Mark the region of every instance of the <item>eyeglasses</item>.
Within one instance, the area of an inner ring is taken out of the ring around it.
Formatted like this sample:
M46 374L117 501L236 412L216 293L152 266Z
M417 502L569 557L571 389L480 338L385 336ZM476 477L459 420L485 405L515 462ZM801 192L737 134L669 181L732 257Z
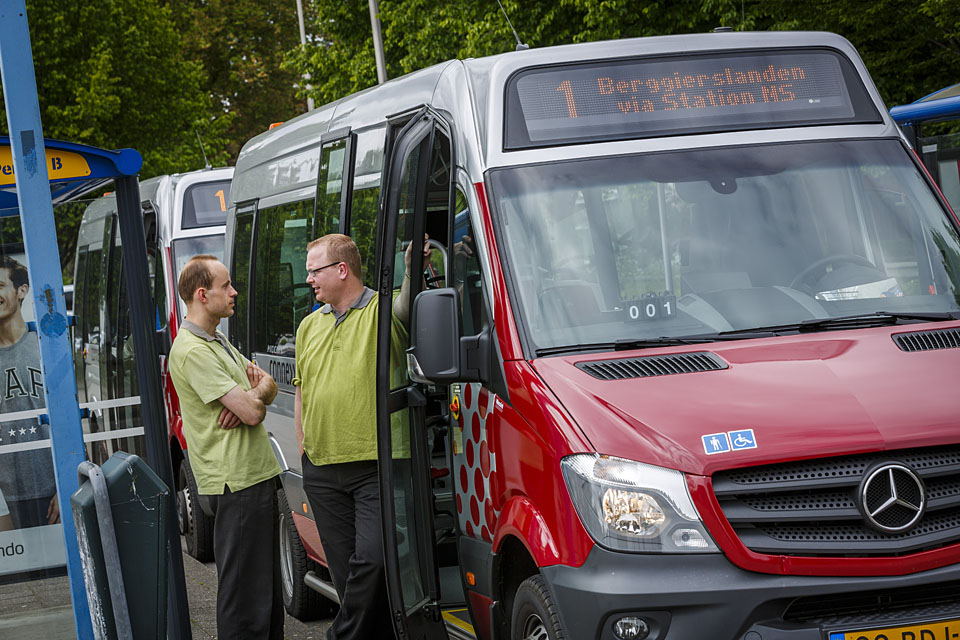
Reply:
M318 268L312 269L307 271L308 277L315 277L321 271L329 267L341 264L342 261L338 261L323 266Z

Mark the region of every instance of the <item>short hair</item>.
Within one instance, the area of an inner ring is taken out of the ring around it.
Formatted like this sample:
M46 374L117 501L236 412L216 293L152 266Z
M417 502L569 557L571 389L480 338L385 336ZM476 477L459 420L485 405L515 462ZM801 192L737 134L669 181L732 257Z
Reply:
M209 288L212 284L212 274L209 268L209 261L215 261L219 260L215 256L206 254L201 254L192 257L183 268L179 277L178 284L178 292L182 300L188 304L192 301L194 293L200 288Z
M313 248L319 246L325 248L328 259L345 263L355 276L362 279L360 254L357 246L353 239L343 234L327 234L308 243L307 248L308 253Z
M28 271L25 266L10 256L4 255L0 255L0 269L6 269L10 279L15 289L19 289L23 285L29 285Z

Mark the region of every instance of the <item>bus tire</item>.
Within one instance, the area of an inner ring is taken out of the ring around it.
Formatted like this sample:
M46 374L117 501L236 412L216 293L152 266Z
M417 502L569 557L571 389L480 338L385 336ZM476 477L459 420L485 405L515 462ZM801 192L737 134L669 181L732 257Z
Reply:
M199 503L198 491L196 481L189 463L189 458L185 455L179 467L178 474L178 480L177 505L180 530L185 539L187 554L200 562L209 562L214 560L213 545L213 538L214 518L204 513Z
M289 615L301 621L308 621L333 617L339 608L337 604L329 600L306 585L304 578L309 570L319 574L317 565L307 555L296 529L284 490L280 488L278 493L279 556L281 567L281 582L284 608Z
M511 640L565 640L566 636L563 630L556 604L544 579L539 575L534 575L523 581L517 591L514 601L511 622Z

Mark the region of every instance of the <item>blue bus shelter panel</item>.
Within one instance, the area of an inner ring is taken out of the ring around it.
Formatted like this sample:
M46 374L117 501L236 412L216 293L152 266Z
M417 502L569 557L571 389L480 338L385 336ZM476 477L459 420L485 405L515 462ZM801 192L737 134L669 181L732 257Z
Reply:
M49 139L44 139L46 169L49 176L52 204L56 204L73 199L100 188L117 177L137 175L142 165L142 156L134 149L106 150L81 144ZM10 139L6 136L0 136L0 217L16 215L18 207L14 166Z
M937 91L910 104L897 106L890 109L890 114L899 125L911 125L933 120L946 120L960 118L960 83Z

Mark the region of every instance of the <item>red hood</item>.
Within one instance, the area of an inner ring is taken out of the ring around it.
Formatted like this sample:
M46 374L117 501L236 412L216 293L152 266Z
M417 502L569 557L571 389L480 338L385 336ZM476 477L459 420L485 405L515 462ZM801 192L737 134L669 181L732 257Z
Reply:
M598 452L704 475L721 469L770 463L793 459L960 442L960 348L910 353L899 350L890 335L907 332L903 326L797 336L642 351L543 358L531 363L573 417ZM730 365L724 370L613 381L598 380L576 367L575 363L710 350ZM753 428L757 448L706 455L701 436ZM908 331L932 329L931 325L916 325Z

